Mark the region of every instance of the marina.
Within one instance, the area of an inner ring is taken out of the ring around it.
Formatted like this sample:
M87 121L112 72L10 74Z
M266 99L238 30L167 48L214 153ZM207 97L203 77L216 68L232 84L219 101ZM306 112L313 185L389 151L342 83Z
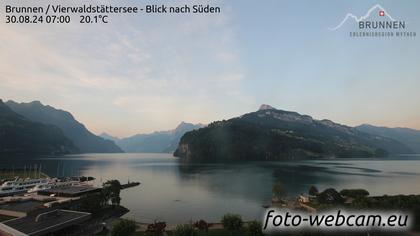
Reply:
M1 180L2 184L0 188L0 234L23 235L44 235L52 233L59 235L64 232L70 232L75 235L79 235L82 232L90 235L96 232L101 232L104 226L99 222L117 216L121 216L129 211L120 205L114 206L113 193L115 186L119 186L118 195L120 190L126 189L139 186L140 182L129 182L122 184L115 180L106 182L103 187L92 185L95 178L90 176L68 177L50 177L40 171L40 168L36 170L33 167L32 172L26 171L26 165L23 172L18 170L12 181L8 173L8 178ZM90 209L90 201L101 204ZM16 170L3 170L3 173L10 172L14 173ZM90 222L90 226L85 226L86 222ZM31 178L28 176L35 176L38 178ZM93 218L91 212L95 212ZM109 205L112 201L112 207Z
M49 189L53 189L65 187L78 186L84 186L89 185L89 183L82 181L75 177L71 178L48 178L50 177L33 179L31 178L25 178L15 177L15 180L4 180L0 187L0 197L9 196L20 194L31 193L35 193L39 191L44 191Z
M48 179L21 179L17 178L14 180L10 181L6 181L1 185L0 190L0 197L4 196L17 195L15 194L27 193L28 191L32 191L33 188L37 186L41 186L49 184L48 183Z

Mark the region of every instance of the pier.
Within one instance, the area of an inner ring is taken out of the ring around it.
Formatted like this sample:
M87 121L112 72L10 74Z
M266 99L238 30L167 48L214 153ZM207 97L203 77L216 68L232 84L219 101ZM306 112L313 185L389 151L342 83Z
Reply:
M141 185L140 184L140 182L129 182L126 184L121 184L121 189L125 189L137 186Z

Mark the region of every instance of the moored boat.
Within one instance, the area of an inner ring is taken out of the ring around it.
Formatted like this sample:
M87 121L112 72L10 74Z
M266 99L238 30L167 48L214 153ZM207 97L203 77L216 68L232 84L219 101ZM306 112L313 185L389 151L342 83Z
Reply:
M22 179L16 178L15 180L9 181L4 182L0 187L0 197L8 196L25 193L30 189L36 186L37 185L47 184L48 183L48 179L44 178L38 179L32 179L26 178L28 179Z

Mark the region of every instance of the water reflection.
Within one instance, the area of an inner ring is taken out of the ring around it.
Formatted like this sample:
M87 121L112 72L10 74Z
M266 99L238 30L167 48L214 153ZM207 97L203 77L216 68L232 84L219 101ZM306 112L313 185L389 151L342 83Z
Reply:
M252 219L259 218L263 210L261 206L271 200L273 193L273 186L281 186L281 196L295 196L300 193L307 192L310 186L314 185L321 190L326 188L333 187L339 190L346 188L364 188L374 195L408 193L420 194L420 171L417 167L420 162L413 155L403 160L396 159L378 160L326 160L286 162L253 162L241 164L215 164L187 165L168 154L90 154L59 157L47 157L0 159L0 167L15 168L42 166L42 171L51 176L59 176L82 175L96 177L95 184L100 185L108 179L117 179L122 182L133 181L140 181L142 186L122 191L122 204L130 209L128 216L140 221L150 222L156 219L160 219L175 223L180 223L203 218L209 221L218 221L223 214L228 212L239 213L246 219Z

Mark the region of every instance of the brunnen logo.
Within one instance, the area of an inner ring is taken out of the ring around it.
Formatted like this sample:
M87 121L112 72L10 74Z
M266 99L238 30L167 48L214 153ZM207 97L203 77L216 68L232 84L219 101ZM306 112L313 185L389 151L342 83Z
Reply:
M354 30L349 32L349 36L353 38L363 38L370 37L368 38L377 37L390 38L397 37L401 38L416 37L416 32L408 31L406 21L402 20L397 20L390 15L381 5L377 4L368 10L366 14L362 16L358 17L352 13L347 13L343 20L336 26L328 30L335 31L339 30L348 20L354 20L357 25L358 30Z

